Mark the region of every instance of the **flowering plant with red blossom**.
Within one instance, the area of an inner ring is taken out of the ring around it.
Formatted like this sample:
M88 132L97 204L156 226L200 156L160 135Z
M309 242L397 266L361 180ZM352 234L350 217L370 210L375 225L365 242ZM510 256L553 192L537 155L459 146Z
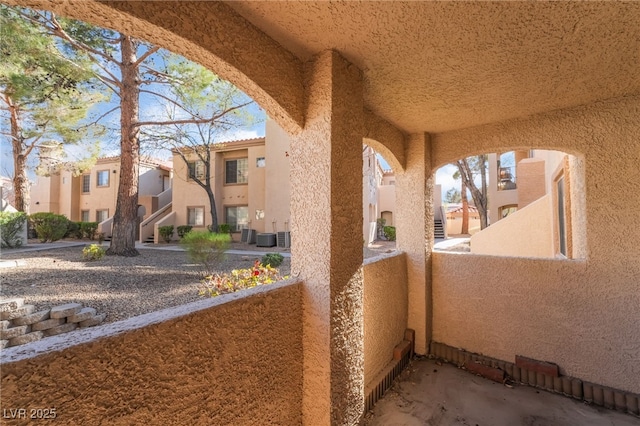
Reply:
M240 269L233 270L229 273L209 275L203 279L199 293L200 296L208 296L212 297L254 287L273 283L288 278L288 276L281 276L277 268L274 268L269 265L264 266L256 259L252 268Z

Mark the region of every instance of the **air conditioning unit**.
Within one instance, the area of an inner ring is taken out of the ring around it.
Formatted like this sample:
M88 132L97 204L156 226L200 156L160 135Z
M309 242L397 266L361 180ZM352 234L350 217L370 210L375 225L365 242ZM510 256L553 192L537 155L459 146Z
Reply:
M255 244L256 242L256 230L252 229L247 229L247 236L245 242L249 244Z
M291 248L290 231L285 231L283 232L278 232L277 235L277 246L283 248Z
M258 233L256 237L256 245L259 247L272 247L276 246L276 234L272 233Z

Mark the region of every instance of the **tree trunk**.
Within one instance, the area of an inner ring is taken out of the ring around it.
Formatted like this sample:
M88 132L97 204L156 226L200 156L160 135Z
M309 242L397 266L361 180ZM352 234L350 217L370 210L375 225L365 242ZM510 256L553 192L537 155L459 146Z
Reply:
M480 221L481 229L485 229L488 223L487 218L487 192L485 164L485 156L478 156L480 170L482 181L482 191L477 188L473 179L473 174L469 165L466 159L458 160L457 165L461 174L461 178L470 191L480 217Z
M217 232L218 228L218 219L217 215L215 197L213 192L211 189L210 185L209 185L206 190L209 200L211 216L211 231L216 232Z
M14 207L17 211L28 213L29 197L29 189L28 180L26 172L26 147L21 132L19 114L18 108L9 96L5 96L5 102L7 103L10 114L10 118L11 136L13 152L14 170L13 186L14 188Z
M467 188L463 180L461 178L461 191L462 213L462 221L461 234L469 234L469 207L467 195Z
M138 124L139 116L139 71L136 62L136 48L132 38L128 36L122 36L121 43L122 64L121 69L121 79L122 85L120 93L121 121L121 162L117 201L113 222L113 235L107 254L126 256L135 256L139 254L135 247L135 242L138 213L139 155L139 128Z

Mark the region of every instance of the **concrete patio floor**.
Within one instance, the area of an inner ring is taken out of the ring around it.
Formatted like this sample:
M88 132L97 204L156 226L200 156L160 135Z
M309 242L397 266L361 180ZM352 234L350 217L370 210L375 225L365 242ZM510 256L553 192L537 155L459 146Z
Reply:
M412 361L410 365L365 418L365 425L372 426L464 425L469 426L600 426L604 425L625 426L640 426L640 418L600 407L588 405L582 402L524 385L509 387L478 376L449 364L440 364L433 360L423 358Z

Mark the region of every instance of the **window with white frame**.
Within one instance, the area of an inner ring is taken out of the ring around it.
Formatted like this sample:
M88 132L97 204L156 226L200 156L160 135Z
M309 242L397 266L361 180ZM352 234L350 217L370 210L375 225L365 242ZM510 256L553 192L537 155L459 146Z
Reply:
M249 212L248 206L226 206L225 209L225 221L230 227L233 232L237 232L244 228L248 224Z
M248 182L248 163L247 158L240 158L242 159L226 160L225 163L225 184L244 184Z
M96 176L96 183L97 187L108 187L109 185L109 170L100 170L102 171L97 171Z
M108 219L109 215L108 209L102 209L96 211L96 222L100 223Z
M82 192L85 193L89 193L90 191L90 175L87 174L82 176Z
M195 161L187 162L188 176L188 180L196 178L199 180L203 180L205 177L205 163L200 160Z
M204 226L204 206L197 206L193 207L187 207L187 224L191 226Z

